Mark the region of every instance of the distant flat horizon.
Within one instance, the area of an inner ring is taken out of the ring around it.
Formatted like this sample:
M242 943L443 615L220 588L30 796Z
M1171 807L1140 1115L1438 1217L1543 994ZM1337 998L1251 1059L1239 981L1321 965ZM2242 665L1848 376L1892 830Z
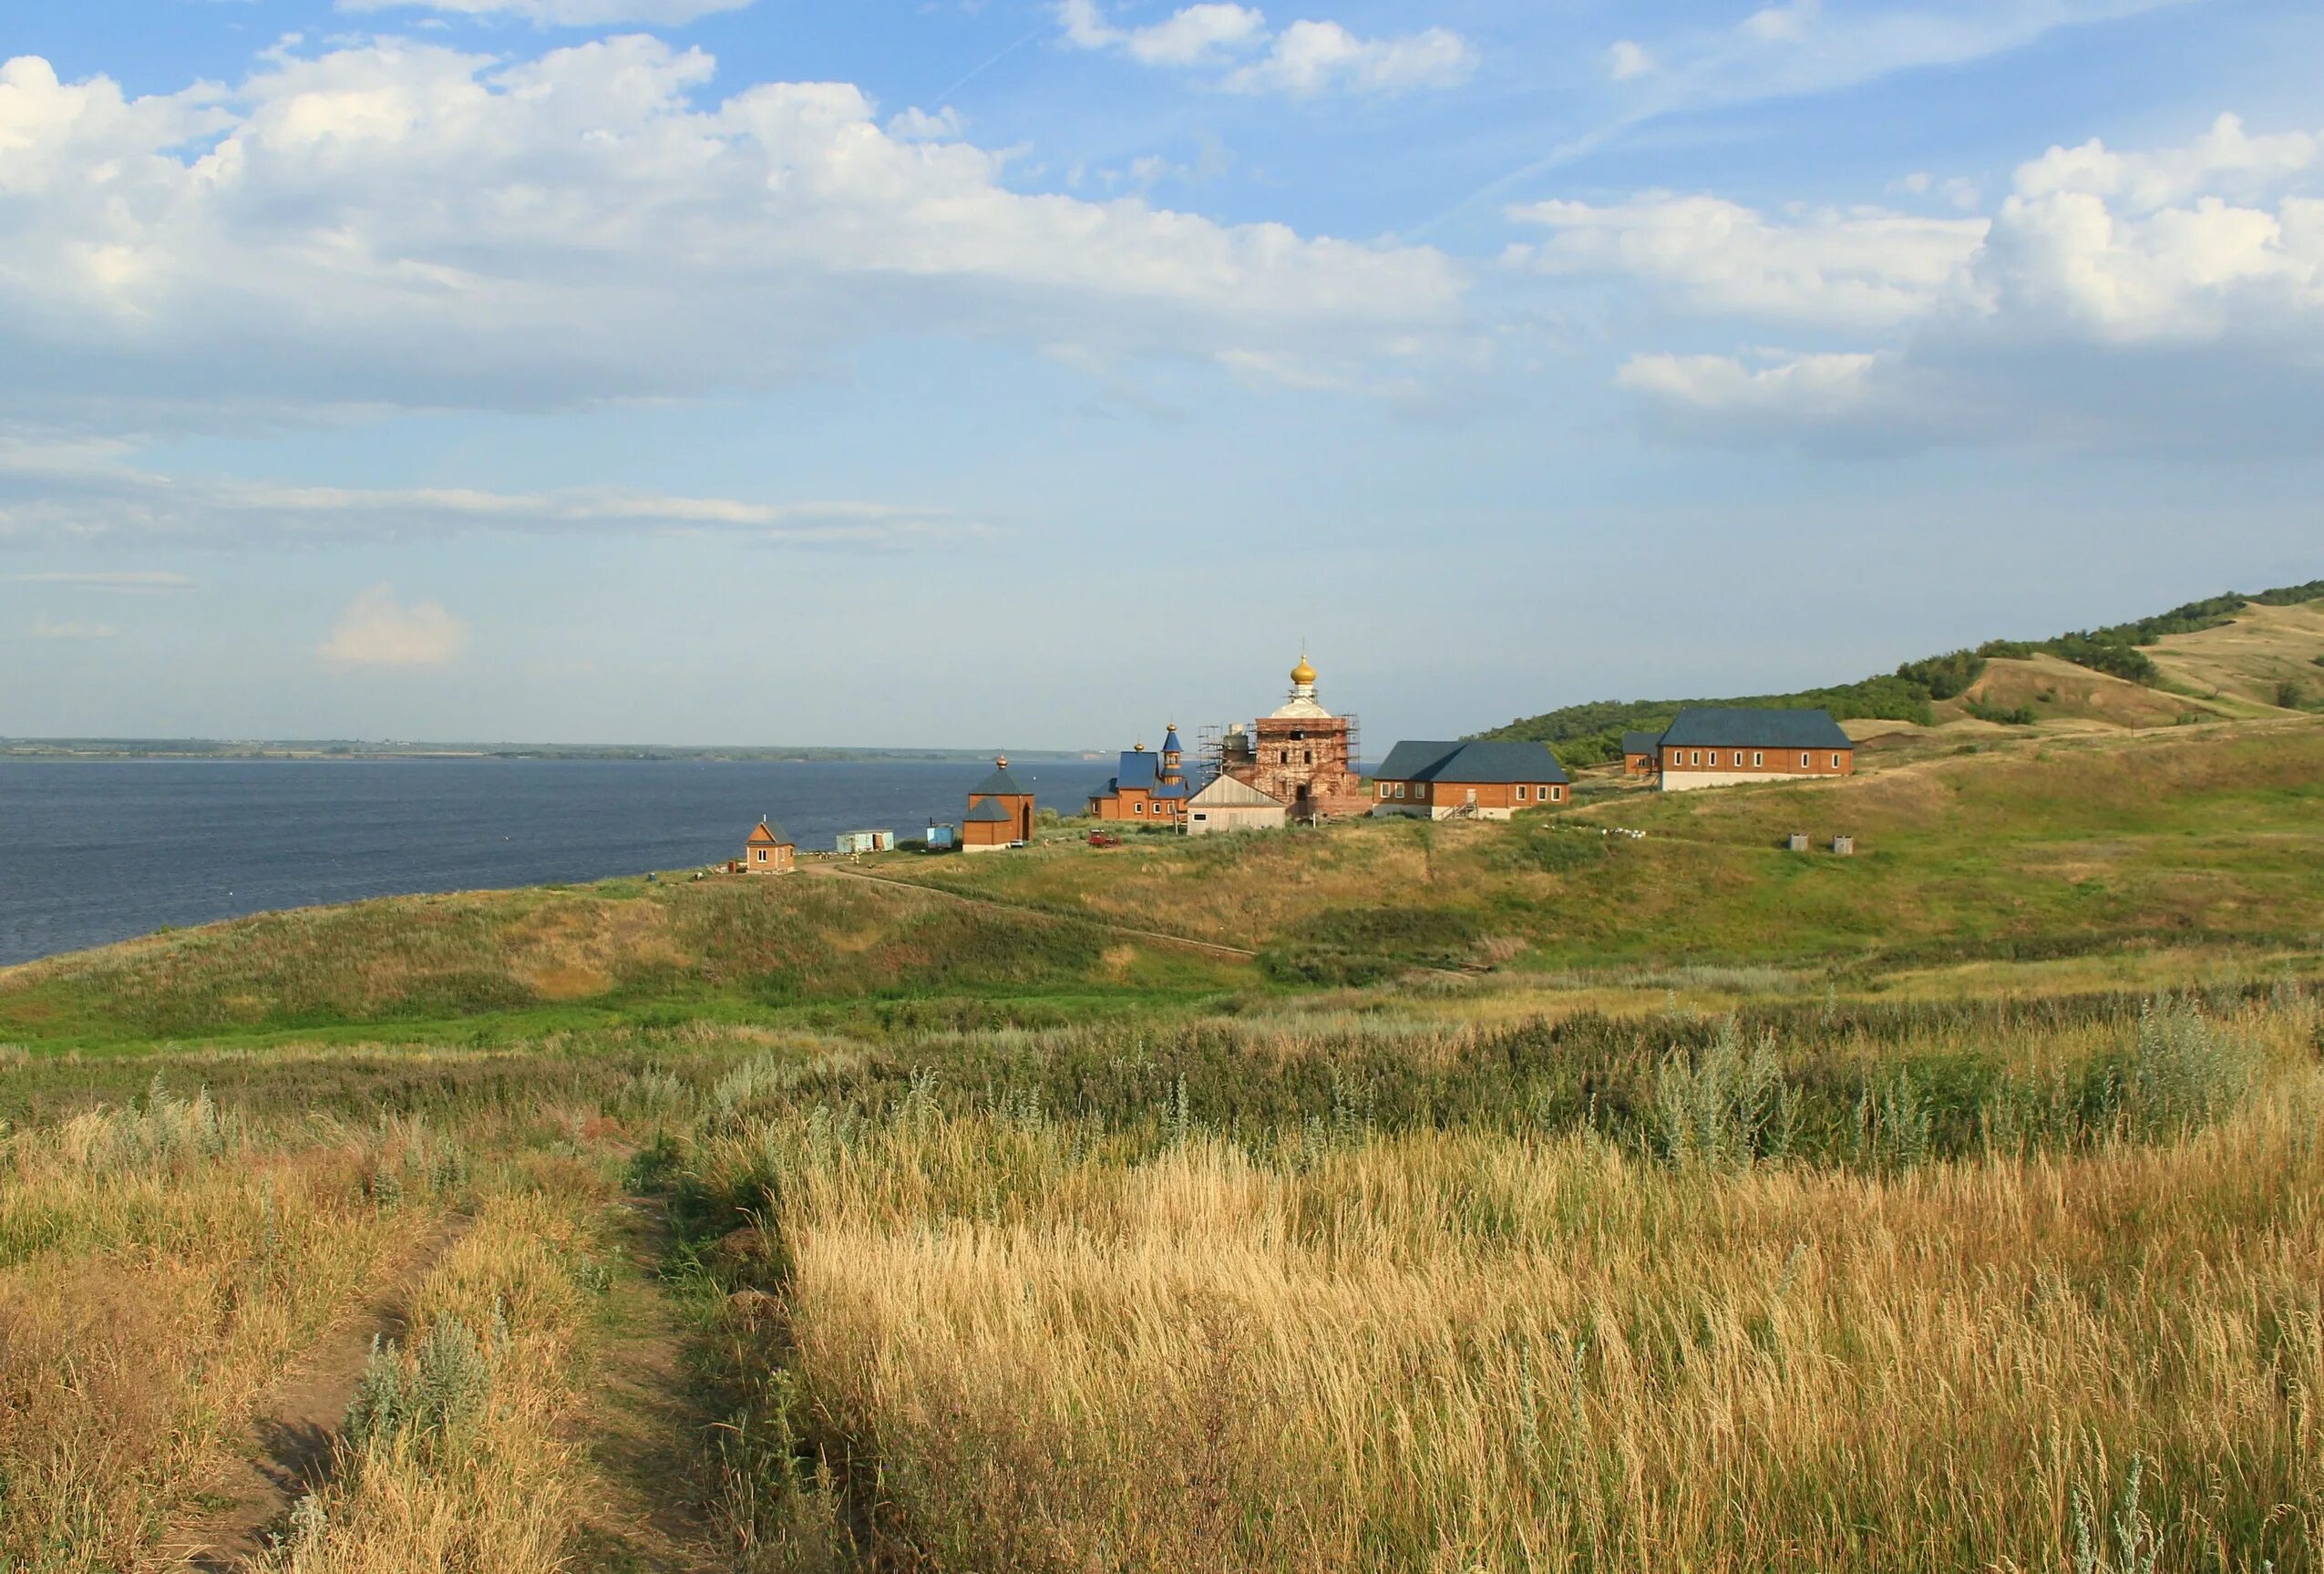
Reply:
M391 758L565 755L601 758L611 756L711 756L754 759L939 760L990 759L998 754L1039 760L1092 760L1117 751L1093 748L1013 747L1002 750L922 745L871 745L527 741L512 740L367 740L334 738L140 737L80 736L22 737L0 736L0 752L35 758L36 750L65 757L142 757L171 759L212 756L249 759L248 750L281 751L302 757Z

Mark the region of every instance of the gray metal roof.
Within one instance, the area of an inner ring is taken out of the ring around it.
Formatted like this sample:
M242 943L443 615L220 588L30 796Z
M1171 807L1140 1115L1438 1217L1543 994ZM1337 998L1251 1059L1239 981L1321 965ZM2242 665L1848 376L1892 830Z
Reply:
M1661 746L1738 746L1784 749L1853 749L1853 742L1828 713L1822 709L1761 709L1705 707L1682 710L1660 740Z
M971 792L972 797L988 796L1029 797L1034 796L1028 789L1020 785L1005 767L997 768Z
M754 829L751 839L755 839L759 829L768 832L776 844L782 845L796 845L779 822L770 817L762 819Z
M1546 745L1518 741L1398 742L1373 774L1375 779L1436 781L1461 784L1565 783L1570 779Z
M1654 753L1661 738L1661 733L1641 731L1625 731L1622 736L1621 747L1625 755Z
M1013 823L1014 818L1012 812L992 797L982 797L974 802L964 816L964 823Z

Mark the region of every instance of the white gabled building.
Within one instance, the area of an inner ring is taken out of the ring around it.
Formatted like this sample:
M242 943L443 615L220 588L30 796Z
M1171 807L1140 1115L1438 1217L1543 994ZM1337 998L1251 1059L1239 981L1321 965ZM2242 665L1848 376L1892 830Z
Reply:
M1186 805L1185 830L1190 837L1281 828L1287 824L1288 811L1284 804L1232 777L1221 775L1192 797Z

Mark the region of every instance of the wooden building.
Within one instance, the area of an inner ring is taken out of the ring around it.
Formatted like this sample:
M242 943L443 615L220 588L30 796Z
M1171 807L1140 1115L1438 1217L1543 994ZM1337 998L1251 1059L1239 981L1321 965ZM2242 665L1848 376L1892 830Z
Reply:
M1288 702L1245 730L1239 725L1228 732L1219 746L1219 774L1229 776L1284 806L1291 819L1307 822L1339 815L1362 815L1370 806L1356 768L1356 725L1353 716L1337 715L1321 705L1317 693L1318 674L1303 654L1291 674L1292 685Z
M761 820L746 839L742 866L743 871L753 874L791 873L796 865L796 845L777 822L768 818Z
M968 808L961 826L961 851L968 853L984 853L1032 842L1036 811L1035 796L1021 785L1010 772L1005 755L997 759L994 771L968 794Z
M1185 830L1190 837L1283 828L1289 818L1286 806L1234 777L1221 775L1192 796L1186 805Z
M1168 726L1160 752L1148 751L1141 740L1133 750L1121 753L1116 774L1103 790L1089 797L1086 813L1102 820L1176 828L1184 824L1190 793L1184 768L1184 751L1175 722Z
M1630 777L1650 778L1658 773L1660 767L1659 752L1661 734L1650 731L1625 731L1622 736L1623 775Z
M1434 742L1399 742L1373 775L1373 814L1433 818L1471 818L1506 820L1520 810L1565 803L1571 782L1548 747L1537 743L1505 741Z
M1841 777L1854 774L1855 743L1825 710L1702 707L1684 709L1657 741L1660 785L1667 792L1777 780Z

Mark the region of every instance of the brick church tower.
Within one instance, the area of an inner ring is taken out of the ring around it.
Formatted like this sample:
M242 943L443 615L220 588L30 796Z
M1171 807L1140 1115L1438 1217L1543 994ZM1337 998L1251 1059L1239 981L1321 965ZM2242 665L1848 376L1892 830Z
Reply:
M1221 761L1224 772L1283 804L1294 821L1368 813L1369 802L1360 788L1356 755L1357 726L1355 717L1334 715L1317 699L1318 674L1303 653L1291 674L1292 686L1287 702L1269 715L1258 719L1248 733L1236 727L1226 736Z

